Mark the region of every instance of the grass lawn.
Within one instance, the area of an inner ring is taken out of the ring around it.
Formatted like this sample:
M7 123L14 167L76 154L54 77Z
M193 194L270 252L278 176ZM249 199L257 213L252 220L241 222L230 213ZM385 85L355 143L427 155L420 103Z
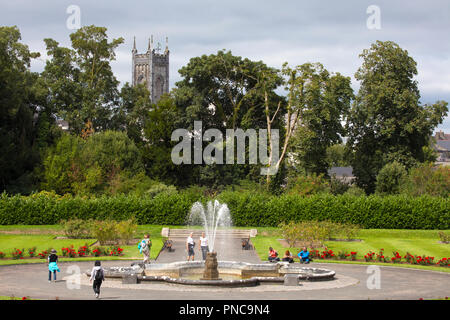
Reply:
M363 259L364 255L371 250L377 253L382 247L386 257L393 257L392 251L397 251L403 256L408 252L415 255L425 255L435 257L435 262L444 257L450 257L450 244L439 244L438 230L398 230L376 229L365 229L360 231L358 237L363 242L326 241L325 245L336 253L340 251L344 252L356 251L359 259ZM14 248L25 249L25 259L16 260L0 259L0 265L23 263L35 263L44 262L40 259L26 259L28 255L27 249L36 246L38 252L51 248L55 248L61 257L61 248L73 245L75 249L85 244L93 244L96 239L54 239L58 235L63 236L64 232L60 225L31 226L15 225L13 226L0 226L0 251L6 253L6 257L10 257ZM288 249L295 255L301 248L286 248L282 246L278 239L282 238L278 228L257 227L258 235L251 239L259 256L263 261L267 259L267 253L270 246L274 248L282 255ZM179 228L187 228L183 226L139 225L136 237L142 238L145 233L149 233L152 243L151 258L155 259L163 245L164 240L161 236L162 227ZM101 257L101 260L141 259L142 255L138 252L137 245L124 246L124 256L118 257ZM409 267L440 271L450 272L450 268L409 265L402 264L401 267ZM316 260L316 262L345 263L352 263L365 264L365 262L354 262L347 260L330 260ZM87 257L83 258L62 258L61 261L87 261L99 259L94 257ZM381 265L397 266L397 265L382 263Z
M398 230L376 229L366 229L359 232L358 238L362 240L361 242L325 241L324 245L336 253L356 251L358 254L356 259L363 259L365 254L371 250L378 253L380 249L384 249L384 255L390 259L393 255L393 251L397 251L403 256L408 252L415 255L424 255L434 257L435 262L444 257L450 258L450 244L445 244L439 243L438 231L434 230ZM258 228L258 235L252 241L261 260L267 260L268 248L273 247L282 256L286 250L290 250L293 255L297 254L302 248L285 248L278 240L282 237L277 228ZM409 267L440 271L450 272L449 268L441 267L431 267L416 265L410 265L402 264L401 267ZM315 262L350 263L367 264L364 262L352 262L349 260L324 260L316 259ZM398 265L382 263L380 265L398 266ZM371 262L369 264L375 264Z

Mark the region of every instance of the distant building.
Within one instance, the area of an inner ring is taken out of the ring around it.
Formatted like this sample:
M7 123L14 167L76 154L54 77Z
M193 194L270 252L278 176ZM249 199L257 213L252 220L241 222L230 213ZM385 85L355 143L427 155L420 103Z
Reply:
M438 156L436 162L439 163L445 163L450 162L450 134L447 134L442 131L440 131L435 134L434 139L434 149L438 154Z
M350 167L332 167L328 170L328 174L330 177L334 177L333 176L337 179L347 183L352 183L355 178L353 174L353 168L349 166Z
M150 93L150 98L152 103L157 103L161 96L162 95L169 92L169 56L168 41L166 37L166 47L163 53L160 53L160 43L155 49L153 46L153 35L149 41L147 52L139 54L136 48L136 42L134 41L132 52L132 85L135 86L138 84L146 84L147 87Z
M69 125L67 121L61 119L57 119L59 120L56 120L56 124L64 131L68 131L69 129Z

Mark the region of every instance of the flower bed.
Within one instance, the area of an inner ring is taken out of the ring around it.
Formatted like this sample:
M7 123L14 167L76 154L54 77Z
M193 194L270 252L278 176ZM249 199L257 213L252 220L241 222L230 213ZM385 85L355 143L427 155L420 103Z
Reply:
M377 253L370 251L364 255L364 260L357 260L357 252L352 251L349 255L346 251L340 252L336 255L332 250L326 248L321 252L316 249L310 251L310 255L312 259L327 260L336 259L341 260L345 260L350 257L352 261L378 262L387 263L393 263L397 264L401 263L410 264L430 266L450 267L450 258L443 258L437 262L434 262L434 257L426 256L414 255L408 252L402 257L397 251L393 252L393 256L389 258L384 253L384 249L380 249L379 253ZM404 262L401 260L404 259Z
M93 250L90 249L88 245L81 246L78 250L75 250L74 245L69 245L71 246L61 248L61 256L67 258L72 258L110 256L123 256L124 249L119 246L103 247L97 247ZM37 252L35 247L25 250L28 252L29 258L46 259L49 255L51 249L44 250L38 253ZM24 249L20 250L15 248L11 253L12 258L5 258L6 254L0 250L0 259L24 259Z

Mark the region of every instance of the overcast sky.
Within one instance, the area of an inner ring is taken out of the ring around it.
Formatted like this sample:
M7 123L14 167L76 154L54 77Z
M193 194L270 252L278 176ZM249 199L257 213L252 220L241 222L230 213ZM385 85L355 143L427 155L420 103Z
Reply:
M41 52L42 58L34 62L31 69L41 71L45 64L46 53L43 38L53 38L65 46L70 46L69 34L74 31L67 28L67 21L71 15L66 12L69 5L78 5L81 13L81 26L91 24L107 27L109 38L123 37L126 41L117 49L117 60L111 65L120 83L131 82L131 52L134 35L136 39L138 52L146 51L149 35L154 34L154 42L165 46L165 36L169 37L170 61L170 86L180 79L178 71L191 57L214 53L221 49L231 50L233 54L264 62L270 66L279 68L285 60L292 66L308 62L321 62L330 71L352 77L352 86L357 91L358 85L353 75L361 64L359 54L377 40L392 40L407 50L418 64L418 80L422 103L433 103L438 100L450 101L450 0L373 1L355 0L325 1L281 0L275 1L239 0L215 1L211 0L117 1L16 0L12 1L0 0L0 25L17 25L21 31L22 39L32 50ZM374 12L366 13L370 5L376 5L380 10L380 29L368 29L367 22ZM450 116L437 128L450 133Z

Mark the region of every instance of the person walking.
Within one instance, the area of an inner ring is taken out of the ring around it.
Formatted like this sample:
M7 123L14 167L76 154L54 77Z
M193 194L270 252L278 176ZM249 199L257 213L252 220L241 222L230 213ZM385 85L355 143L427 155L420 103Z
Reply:
M101 266L101 262L97 260L96 262L95 260L94 266L91 272L90 282L94 281L93 282L93 286L94 294L96 298L99 298L101 285L104 280L105 280L104 275L104 271L102 267Z
M208 242L208 238L206 237L204 232L202 232L201 236L199 240L200 240L200 245L202 253L202 256L203 260L206 260L206 255L208 251L209 253Z
M194 255L195 255L194 251L195 243L192 237L193 236L193 232L191 232L186 241L186 245L187 255L188 253L187 261L191 260L190 259L190 257L192 257L192 261L194 261Z
M57 264L58 262L58 257L56 254L56 250L52 248L51 253L48 257L48 264L49 274L48 281L51 282L51 276L53 272L53 281L56 282L56 272L60 272L60 270Z
M150 251L152 244L151 240L149 238L149 234L145 234L144 237L144 239L139 243L138 247L140 251L140 253L142 253L144 257L143 262L145 264L150 262Z

